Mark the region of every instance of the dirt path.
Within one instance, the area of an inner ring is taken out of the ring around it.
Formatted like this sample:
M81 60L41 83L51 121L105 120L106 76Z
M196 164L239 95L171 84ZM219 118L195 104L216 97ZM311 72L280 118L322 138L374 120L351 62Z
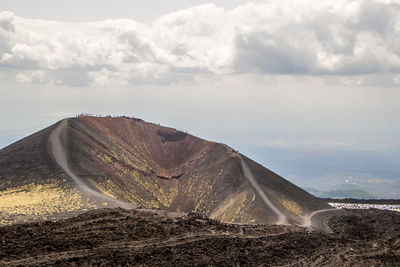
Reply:
M310 228L313 226L312 219L312 217L316 215L317 214L330 211L334 211L338 209L335 208L331 208L329 209L325 209L312 212L303 216L303 224L299 226Z
M265 193L261 188L258 183L255 179L251 171L240 155L238 155L241 161L241 164L244 175L248 180L252 186L256 191L262 199L269 209L271 209L275 214L278 218L277 222L275 223L278 225L289 225L287 218L270 200Z
M52 132L49 137L49 143L51 147L51 152L53 156L57 163L69 177L73 179L76 184L78 185L79 189L91 196L102 200L114 205L117 207L128 209L134 207L129 203L123 202L113 198L94 190L87 185L81 178L73 173L69 166L67 158L67 154L63 146L62 141L62 133L65 132L68 124L68 119L64 119L66 120L61 121L59 125Z

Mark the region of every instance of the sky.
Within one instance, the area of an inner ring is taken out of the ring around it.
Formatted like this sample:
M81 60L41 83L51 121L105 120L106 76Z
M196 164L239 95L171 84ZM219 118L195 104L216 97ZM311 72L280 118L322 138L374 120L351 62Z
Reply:
M300 186L328 190L342 185L357 186L383 196L400 197L400 33L400 1L345 0L305 1L270 0L266 1L204 1L200 0L178 1L104 1L0 0L0 148L61 119L81 113L127 115L181 129L210 140L226 143Z

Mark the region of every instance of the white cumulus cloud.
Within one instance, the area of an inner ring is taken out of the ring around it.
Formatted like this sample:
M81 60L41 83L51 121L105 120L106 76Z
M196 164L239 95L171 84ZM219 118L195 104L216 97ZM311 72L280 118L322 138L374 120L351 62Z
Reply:
M16 79L21 82L33 82L75 85L102 84L167 83L192 81L196 75L209 74L217 75L251 73L263 75L290 75L335 76L337 81L345 83L351 81L355 84L369 83L398 84L400 68L400 4L396 1L349 0L303 1L274 0L258 3L251 3L229 10L210 4L192 7L162 16L152 24L141 24L129 19L119 19L94 22L74 23L26 19L7 11L0 13L0 67L3 71L12 70L17 72Z

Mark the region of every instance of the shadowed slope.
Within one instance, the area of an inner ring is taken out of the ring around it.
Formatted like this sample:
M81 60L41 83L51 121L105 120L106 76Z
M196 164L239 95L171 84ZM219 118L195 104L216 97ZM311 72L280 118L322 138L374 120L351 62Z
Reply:
M103 205L112 205L113 199L148 208L157 208L188 212L200 212L209 216L226 222L259 223L289 223L302 224L306 215L317 210L329 208L328 204L313 196L249 159L236 153L228 146L204 140L174 129L144 122L138 119L82 116L77 118L68 119L53 127L47 129L10 146L0 151L0 155L9 155L9 159L19 162L23 169L24 155L21 151L26 151L28 147L35 151L35 161L29 166L30 172L35 173L36 168L47 170L46 176L41 172L36 174L35 183L43 184L47 176L55 181L63 180L65 184L58 187L76 190L86 204L76 210L97 207ZM9 177L5 173L14 173L16 169L8 169L4 161L0 172L1 184L5 190L15 185L14 181L27 181L29 175L23 173ZM68 163L61 164L60 157L54 157L55 151L48 145L50 133L59 131L60 143L65 154L64 161ZM32 144L41 144L39 149ZM63 168L56 167L63 164Z

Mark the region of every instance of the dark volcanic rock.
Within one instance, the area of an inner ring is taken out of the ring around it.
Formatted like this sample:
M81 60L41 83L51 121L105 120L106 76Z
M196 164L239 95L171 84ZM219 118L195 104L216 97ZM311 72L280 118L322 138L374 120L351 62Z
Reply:
M345 214L331 217L328 222L334 233L330 234L293 226L224 224L206 217L195 214L190 215L153 210L137 210L108 209L89 212L73 218L60 221L0 227L0 265L14 266L59 265L99 265L192 266L313 266L398 266L400 262L400 242L399 231L400 213L374 210L364 211L349 211Z

